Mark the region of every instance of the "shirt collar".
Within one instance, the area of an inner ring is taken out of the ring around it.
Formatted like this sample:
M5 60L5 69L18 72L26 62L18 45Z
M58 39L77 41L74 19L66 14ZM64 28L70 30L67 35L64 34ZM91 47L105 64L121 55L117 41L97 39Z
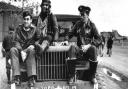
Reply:
M32 23L30 26L26 28L23 26L23 30L26 31L30 31L30 29L34 28L34 25Z

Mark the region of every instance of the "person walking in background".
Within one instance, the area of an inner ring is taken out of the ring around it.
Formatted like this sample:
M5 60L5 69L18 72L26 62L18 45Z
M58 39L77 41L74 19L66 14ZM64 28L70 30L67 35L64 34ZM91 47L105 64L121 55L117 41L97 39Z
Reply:
M113 41L113 40L112 36L110 36L107 41L107 54L110 58L112 54Z
M10 50L13 46L14 48L14 38L15 32L14 31L14 27L12 24L10 27L9 25L8 33L4 38L2 44L3 49L5 53L6 63L6 73L8 81L8 85L9 84L11 83L10 79L10 75L11 63L8 62L11 61L10 58Z
M105 40L105 38L102 33L101 36L102 41L100 45L99 45L100 57L103 57L104 53Z

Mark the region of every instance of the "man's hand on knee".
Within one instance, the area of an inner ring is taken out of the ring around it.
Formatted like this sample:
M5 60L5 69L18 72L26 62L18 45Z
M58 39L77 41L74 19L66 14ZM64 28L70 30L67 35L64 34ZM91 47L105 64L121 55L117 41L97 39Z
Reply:
M85 52L91 47L91 44L87 44L89 45L82 45L82 49L84 53Z
M35 48L34 45L30 45L27 49L29 50L33 50Z
M27 53L25 51L21 51L21 56L23 61L25 61L26 57L27 57Z

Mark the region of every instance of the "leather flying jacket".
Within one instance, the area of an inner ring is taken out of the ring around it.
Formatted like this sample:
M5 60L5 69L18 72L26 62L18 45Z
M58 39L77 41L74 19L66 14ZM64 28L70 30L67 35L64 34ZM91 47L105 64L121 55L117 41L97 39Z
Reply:
M86 23L81 20L80 20L78 21L77 21L73 28L71 32L68 33L65 39L68 40L72 38L74 36L78 37L77 38L77 44L80 48L81 45L91 44L97 46L101 43L101 39L97 29L94 23L89 20L88 21L87 23Z
M25 31L24 29L24 25L19 25L17 29L16 28L15 37L15 47L19 49L20 50L25 49L29 46L31 45L35 45L35 42L39 40L40 36L40 34L39 30L37 30L35 26L31 24L32 25L28 28L31 29L29 31Z
M51 13L49 14L45 17L44 18L41 14L38 18L37 27L38 31L39 29L41 33L41 38L39 43L42 44L43 41L46 40L50 43L53 41L54 41L58 40L59 30L58 29L58 25L57 21L56 16Z

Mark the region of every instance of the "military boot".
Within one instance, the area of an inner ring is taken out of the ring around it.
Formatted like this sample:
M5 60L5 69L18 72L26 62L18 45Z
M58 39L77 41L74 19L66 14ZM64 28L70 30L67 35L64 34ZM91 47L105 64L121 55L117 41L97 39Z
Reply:
M89 73L90 71L89 76L90 74L90 79L89 79L91 84L95 84L96 82L96 74L97 66L98 62L96 62L90 61L90 68Z

